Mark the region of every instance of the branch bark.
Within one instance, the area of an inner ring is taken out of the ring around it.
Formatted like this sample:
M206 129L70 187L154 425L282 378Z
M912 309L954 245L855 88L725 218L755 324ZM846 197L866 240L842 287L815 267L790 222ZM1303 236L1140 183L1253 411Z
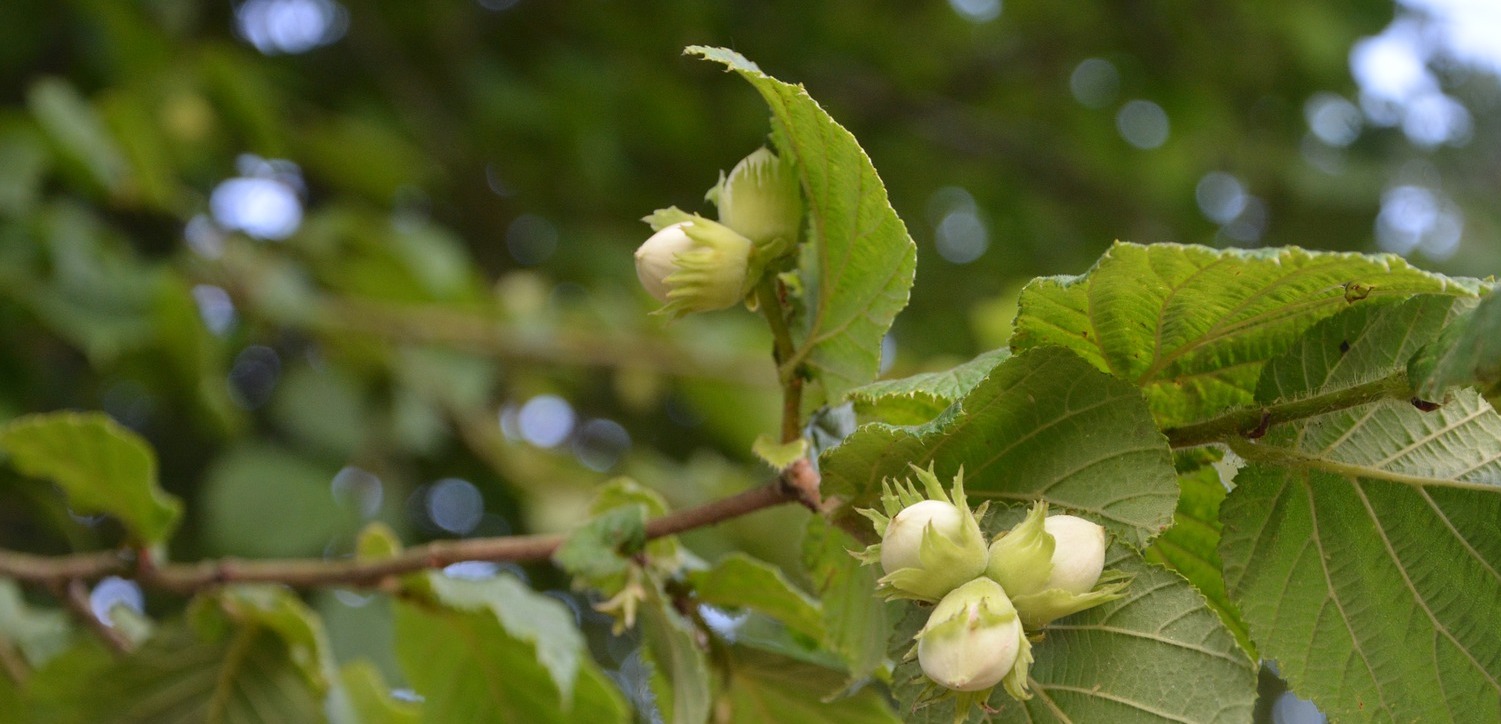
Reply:
M187 594L229 583L246 582L278 583L300 589L330 586L376 587L390 577L467 561L537 561L549 559L566 538L561 535L525 535L500 537L437 541L407 549L393 557L367 560L286 559L248 560L228 558L189 563L157 565L147 555L122 551L107 551L45 556L0 549L0 576L65 589L75 581L94 580L112 575L136 579L143 586ZM819 505L819 477L807 460L798 460L770 482L734 495L674 512L647 522L646 537L653 539L711 525L794 501L816 512Z

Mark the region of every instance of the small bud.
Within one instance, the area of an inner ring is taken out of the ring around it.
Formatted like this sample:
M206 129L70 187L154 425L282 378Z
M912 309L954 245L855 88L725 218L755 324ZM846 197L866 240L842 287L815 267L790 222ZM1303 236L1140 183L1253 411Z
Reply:
M904 484L887 480L882 500L885 514L872 510L859 511L874 522L883 542L867 549L860 557L868 563L879 562L885 573L879 582L890 598L909 598L931 602L984 573L987 557L986 545L975 512L969 509L963 490L962 470L954 479L951 498L932 471L913 467L928 493L925 498L909 481Z
M925 626L917 635L917 657L924 674L939 685L958 692L975 692L988 690L1004 680L1007 691L1018 700L1030 698L1026 690L1027 672L1032 660L1030 646L1016 612L1001 586L988 578L980 577L950 592L936 605Z
M986 575L995 580L1006 590L1026 627L1033 630L1056 619L1120 597L1128 582L1117 578L1096 589L1102 575L1107 542L1104 528L1085 519L1069 515L1047 516L1047 503L1038 501L1022 522L996 539L991 545Z
M749 291L748 270L752 245L749 240L720 224L694 216L660 229L636 250L635 259L639 279L646 290L665 305L659 312L677 317L690 313L723 309L739 303Z
M716 204L720 222L761 246L776 244L788 250L797 242L803 213L799 182L790 165L763 146L743 159L707 194L707 198Z

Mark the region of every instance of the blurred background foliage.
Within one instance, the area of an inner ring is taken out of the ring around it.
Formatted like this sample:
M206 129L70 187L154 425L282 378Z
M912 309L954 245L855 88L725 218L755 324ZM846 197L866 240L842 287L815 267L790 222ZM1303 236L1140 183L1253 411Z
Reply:
M189 502L172 557L345 555L363 521L385 519L408 540L562 530L577 523L601 481L629 474L683 506L744 488L770 473L748 454L753 437L776 428L777 398L766 333L754 316L732 310L664 325L635 281L630 254L649 231L638 218L668 204L707 212L702 196L717 175L766 139L766 108L747 86L679 53L689 43L732 46L778 77L799 82L864 144L919 247L917 285L885 348L892 375L940 367L1006 343L1018 288L1033 275L1083 272L1113 239L1399 252L1434 270L1479 277L1501 271L1501 11L1481 0L1034 3L969 0L917 3L775 3L318 0L7 0L0 42L0 418L59 408L104 409L158 447L165 486ZM111 524L73 514L46 488L0 484L0 546L45 553L117 543ZM741 548L795 571L797 509L763 513L686 538L701 557ZM391 678L388 613L361 595L319 595L337 653L372 655ZM587 602L546 566L518 571L590 617ZM141 592L113 583L109 594L140 606Z

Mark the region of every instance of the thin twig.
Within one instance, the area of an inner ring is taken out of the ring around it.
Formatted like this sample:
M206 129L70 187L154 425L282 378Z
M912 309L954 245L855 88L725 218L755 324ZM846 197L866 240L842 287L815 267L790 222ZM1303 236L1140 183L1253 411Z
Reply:
M83 580L75 578L63 583L54 581L54 589L56 594L75 617L85 624L106 646L119 655L128 654L133 648L133 644L126 636L96 614L91 605L88 587Z
M780 283L773 275L769 275L756 286L756 299L771 328L774 344L774 358L777 364L779 381L783 389L783 401L781 433L783 443L793 442L802 436L801 397L803 382L800 370L793 360L796 356L796 347L787 323L785 308L781 300Z
M0 549L0 576L57 586L114 575L134 578L144 586L187 594L227 583L240 582L278 583L297 588L333 586L377 587L390 577L445 566L462 561L536 561L549 559L566 537L559 535L526 535L501 537L435 541L386 558L360 560L292 559L246 560L231 558L208 560L195 563L157 565L143 554L138 560L116 553L87 553L57 556L41 556ZM711 525L793 501L817 510L819 477L807 460L799 460L774 480L738 494L674 512L646 523L647 538L653 539Z

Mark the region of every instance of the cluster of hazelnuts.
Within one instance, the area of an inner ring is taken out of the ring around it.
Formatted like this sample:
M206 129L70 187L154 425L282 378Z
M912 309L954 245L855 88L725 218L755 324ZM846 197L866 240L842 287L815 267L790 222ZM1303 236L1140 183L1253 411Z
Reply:
M979 525L989 503L973 511L967 506L961 469L954 480L950 496L932 471L913 467L926 495L907 482L886 481L881 510L860 510L873 521L882 541L857 554L865 563L881 565L885 575L879 579L880 590L889 598L911 599L934 604L926 624L916 635L915 655L925 676L945 692L957 692L963 701L982 705L998 683L1016 700L1029 699L1027 671L1033 661L1030 637L1055 619L1119 598L1129 582L1117 574L1103 572L1107 535L1101 526L1073 515L1047 515L1047 503L1038 500L1021 523L987 541Z
M913 467L927 494L920 494L911 482L886 482L881 510L860 510L873 521L882 541L855 555L869 564L882 566L879 590L887 596L935 604L913 652L939 697L955 691L964 711L972 704L983 705L997 684L1018 700L1027 699L1027 671L1032 661L1031 638L1053 620L1121 597L1128 582L1118 575L1103 572L1106 538L1103 527L1072 515L1047 516L1047 503L1038 501L1021 523L987 542L978 522L987 506L971 511L965 498L961 469L947 494L933 472ZM757 283L791 265L801 235L804 209L799 182L790 163L763 147L743 159L705 195L717 208L718 221L672 207L658 210L644 219L656 232L635 252L635 264L642 286L664 305L657 313L672 317L727 308L752 298Z
M635 251L635 264L642 286L664 306L656 312L675 318L688 314L728 308L748 298L765 274L787 264L797 248L804 213L799 181L790 164L764 147L744 158L705 195L717 207L717 221L673 207L658 210L644 219L656 232Z

